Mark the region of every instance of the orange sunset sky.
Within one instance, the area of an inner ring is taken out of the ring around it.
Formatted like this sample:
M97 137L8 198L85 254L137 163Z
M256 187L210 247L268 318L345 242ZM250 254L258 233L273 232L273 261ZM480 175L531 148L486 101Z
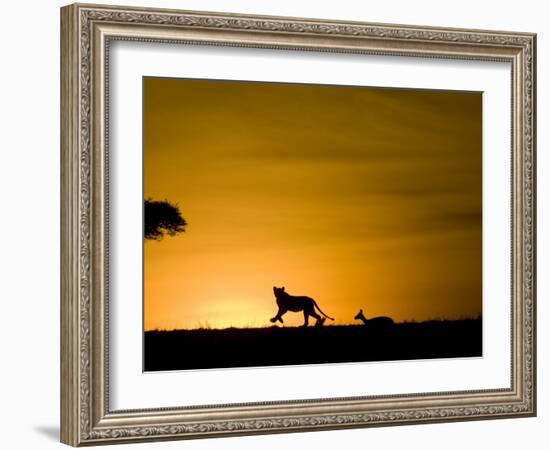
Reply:
M188 225L184 234L144 243L144 330L208 327L272 326L269 320L277 310L272 286L284 286L290 294L311 296L337 324L358 323L352 319L361 307L367 317L385 315L397 321L481 316L482 303L482 127L482 93L295 84L177 79L144 78L144 197L177 203ZM284 326L303 324L303 314L287 312Z

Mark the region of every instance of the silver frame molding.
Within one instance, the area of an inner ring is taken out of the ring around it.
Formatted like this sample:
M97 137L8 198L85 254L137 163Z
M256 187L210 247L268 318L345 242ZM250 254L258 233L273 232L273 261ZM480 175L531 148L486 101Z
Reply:
M61 442L75 446L158 440L321 430L359 427L529 416L536 415L536 346L535 323L536 273L535 70L536 34L526 33L440 28L201 12L75 4L61 8ZM512 324L511 387L506 389L314 400L119 411L109 409L108 368L108 242L107 238L108 216L108 70L109 44L114 40L129 40L282 49L502 61L511 63L512 191L512 296L511 300Z

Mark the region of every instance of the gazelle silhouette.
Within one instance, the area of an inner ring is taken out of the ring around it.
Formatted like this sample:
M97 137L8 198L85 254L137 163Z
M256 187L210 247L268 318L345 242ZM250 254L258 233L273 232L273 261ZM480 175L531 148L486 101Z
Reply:
M385 327L391 326L395 323L390 317L384 316L375 317L368 319L364 316L362 308L354 318L356 320L361 320L364 324L368 326Z

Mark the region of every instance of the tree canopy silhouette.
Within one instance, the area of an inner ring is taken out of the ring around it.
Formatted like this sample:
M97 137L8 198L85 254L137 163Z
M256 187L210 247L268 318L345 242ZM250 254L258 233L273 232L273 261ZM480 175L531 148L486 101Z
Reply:
M154 240L160 240L166 235L172 236L185 231L186 221L183 217L177 205L173 205L166 200L158 201L147 198L144 202L144 235L145 239Z

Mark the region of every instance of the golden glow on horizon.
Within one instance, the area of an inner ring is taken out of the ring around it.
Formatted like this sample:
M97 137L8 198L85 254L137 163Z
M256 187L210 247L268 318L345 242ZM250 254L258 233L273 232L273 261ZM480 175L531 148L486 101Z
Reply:
M336 324L354 323L353 317L361 307L367 316L388 315L397 321L474 316L481 315L481 93L201 80L144 78L144 196L177 203L188 224L185 234L144 243L144 329L207 328L272 326L268 319L277 312L272 286L285 286L289 294L313 296L324 312L336 318ZM302 324L302 314L286 313L285 326Z

